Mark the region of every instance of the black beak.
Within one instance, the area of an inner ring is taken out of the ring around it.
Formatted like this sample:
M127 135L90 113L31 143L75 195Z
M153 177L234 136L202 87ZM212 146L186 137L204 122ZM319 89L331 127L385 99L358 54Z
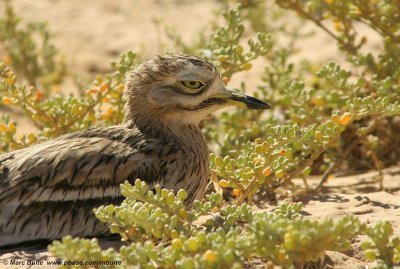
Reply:
M235 105L241 107L245 107L251 109L267 109L271 108L271 105L256 98L243 94L239 92L228 90L226 89L224 93L224 94L223 98L233 105Z
M271 105L267 103L253 97L246 95L244 95L239 97L237 96L233 96L232 95L231 100L245 104L247 108L252 109L270 109L271 107Z

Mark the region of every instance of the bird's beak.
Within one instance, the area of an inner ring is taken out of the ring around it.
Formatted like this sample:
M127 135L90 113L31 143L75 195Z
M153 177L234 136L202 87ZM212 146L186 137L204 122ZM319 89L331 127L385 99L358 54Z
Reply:
M218 96L220 98L226 100L229 104L237 106L244 108L255 109L267 109L271 108L271 105L253 97L243 94L239 92L226 89L225 89L222 94Z

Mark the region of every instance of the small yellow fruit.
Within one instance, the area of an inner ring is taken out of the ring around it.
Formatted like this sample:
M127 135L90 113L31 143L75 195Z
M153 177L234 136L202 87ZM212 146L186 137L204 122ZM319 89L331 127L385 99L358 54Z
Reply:
M110 106L106 111L106 115L109 116L111 116L113 112L113 110Z
M285 253L281 252L280 251L277 255L278 260L282 262L286 260L287 260L286 257Z
M218 57L218 60L221 62L225 62L227 59L227 57L223 55L222 55Z
M132 238L136 235L138 231L137 228L133 227L128 228L130 229L125 230L125 234L130 238Z
M94 113L89 113L88 116L88 120L93 122L96 121L96 117Z
M176 231L178 230L173 229L171 232L171 238L174 238L172 239L177 238L181 235Z
M241 194L241 190L240 190L236 188L235 189L234 188L232 192L234 196L240 196Z
M121 98L121 94L113 91L113 92L110 93L110 96L114 99L120 99Z
M258 153L263 153L264 152L263 147L261 144L257 144L255 147L255 151Z
M71 109L72 113L77 114L79 114L80 111L79 106L80 105L73 104L71 107Z
M105 120L109 119L112 115L113 111L111 107L109 107L102 115L103 120Z
M223 159L219 156L218 155L215 159L215 162L216 166L221 167L225 166L224 165Z
M229 82L230 80L230 78L229 77L223 77L223 81L226 86Z
M243 65L243 70L247 71L251 69L252 68L252 64L251 63L247 63Z
M228 69L233 65L227 61L223 61L222 63L221 61L221 67L224 69Z
M173 238L171 245L173 249L177 250L181 250L183 245L183 243L181 239L177 238L175 238L174 240Z
M9 132L13 134L16 132L16 128L14 123L12 121L11 124L10 122L7 129L8 131Z
M110 226L110 232L113 233L119 233L121 230L119 226L115 223L112 223Z
M271 148L269 143L266 141L264 141L262 145L263 150L266 154L270 149Z
M181 200L183 201L187 199L188 195L186 191L182 189L180 189L177 194L177 197Z
M333 114L331 117L331 120L336 124L340 124L340 118L337 114Z
M95 78L95 80L97 83L101 83L103 81L103 77L101 75L97 75Z
M109 87L109 85L106 81L105 83L103 83L100 87L99 91L102 92L106 91Z
M189 238L187 242L188 249L193 252L196 252L198 249L198 240L195 238Z
M335 30L339 32L343 31L343 26L341 22L334 22L334 26Z
M275 176L278 178L283 178L285 176L285 172L283 170L279 170L275 172Z
M197 239L199 243L204 243L206 241L207 237L205 232L204 231L200 231L197 235Z
M242 54L243 52L243 47L239 45L239 46L236 47L235 52L238 54Z
M116 91L120 93L124 93L123 92L125 88L125 84L122 83L120 84L119 85L115 87Z
M37 138L35 134L34 133L30 133L28 136L29 141L32 143L33 143L37 141Z
M219 185L223 188L229 187L228 186L228 181L223 179L219 181Z
M103 103L109 103L109 101L110 101L108 97L103 97L102 100Z
M5 132L7 131L7 127L5 125L1 124L0 125L0 132L4 133Z
M203 256L206 262L210 265L214 264L217 259L217 257L214 251L212 250L207 250L204 254L204 256Z
M11 56L7 54L7 55L4 56L2 60L4 63L5 64L10 66L11 64L12 66L13 60Z
M11 99L9 97L3 96L2 99L3 104L6 105L11 105L13 103Z
M89 89L85 91L85 94L88 95L97 93L99 91L97 89L91 88L93 89Z
M340 123L342 126L346 125L350 122L352 118L350 113L345 113L345 115L344 113L340 119Z
M42 101L44 93L43 95L43 92L40 90L38 90L35 95L35 96L34 100L38 102Z
M15 81L15 79L10 77L9 77L5 80L7 85L11 86Z
M323 135L322 132L318 131L316 131L314 137L315 135L315 138L319 141L321 141L323 139Z
M291 251L295 249L296 247L295 240L293 240L293 237L291 233L286 233L284 236L284 245L286 248L287 249Z
M188 214L187 210L183 209L182 207L179 211L179 216L183 219L187 219L188 215Z
M268 167L264 168L264 170L262 171L262 175L266 177L270 175L271 173L271 168L269 167Z
M311 103L317 107L321 107L325 105L326 103L325 98L322 96L315 96L311 99Z
M291 116L290 114L290 119L295 123L300 124L302 121L302 119L298 116L294 114L292 114Z
M330 19L332 16L333 15L329 12L327 12L323 14L323 18L326 19Z

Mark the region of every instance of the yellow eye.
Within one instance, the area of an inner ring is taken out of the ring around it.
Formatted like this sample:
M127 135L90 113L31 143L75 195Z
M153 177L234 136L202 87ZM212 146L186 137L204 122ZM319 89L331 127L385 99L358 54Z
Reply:
M194 81L187 80L185 81L180 81L181 85L185 87L186 88L196 90L200 89L206 85L201 81L199 80L192 80Z

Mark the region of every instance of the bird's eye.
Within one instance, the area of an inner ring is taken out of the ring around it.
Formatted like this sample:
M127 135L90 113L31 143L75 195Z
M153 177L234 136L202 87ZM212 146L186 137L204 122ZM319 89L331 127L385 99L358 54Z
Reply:
M180 81L181 85L186 88L189 89L194 90L198 90L205 86L205 85L202 81L198 80L186 80L184 81Z

